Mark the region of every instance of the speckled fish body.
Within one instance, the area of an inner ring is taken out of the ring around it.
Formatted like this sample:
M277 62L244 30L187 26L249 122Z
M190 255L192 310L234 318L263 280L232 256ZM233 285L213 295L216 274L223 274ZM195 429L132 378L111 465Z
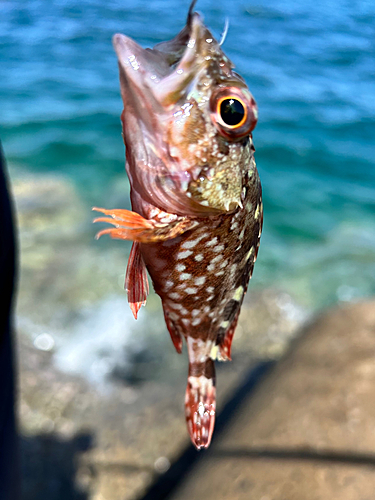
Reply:
M193 3L188 16L187 24L173 40L159 44L152 49L143 49L132 40L122 35L115 35L114 44L119 60L121 91L125 107L122 116L128 175L131 183L131 198L133 211L96 209L107 215L95 220L109 222L116 227L102 230L99 235L107 233L112 237L134 241L127 268L126 285L130 305L135 317L148 294L147 268L157 294L161 297L165 320L176 350L181 353L184 338L188 344L189 370L185 401L185 411L188 428L192 441L198 449L209 446L214 426L216 401L214 361L230 359L231 345L241 306L258 252L263 218L260 182L253 155L254 151L251 133L257 121L257 110L255 102L243 79L233 71L233 66L197 13L193 13Z

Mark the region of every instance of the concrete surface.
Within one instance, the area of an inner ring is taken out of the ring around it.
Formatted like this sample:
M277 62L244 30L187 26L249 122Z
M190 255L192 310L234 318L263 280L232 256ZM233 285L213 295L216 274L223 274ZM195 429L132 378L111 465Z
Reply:
M350 305L326 313L308 326L283 360L277 364L258 387L244 402L226 430L197 464L172 496L173 500L197 499L270 500L373 500L375 496L375 301Z

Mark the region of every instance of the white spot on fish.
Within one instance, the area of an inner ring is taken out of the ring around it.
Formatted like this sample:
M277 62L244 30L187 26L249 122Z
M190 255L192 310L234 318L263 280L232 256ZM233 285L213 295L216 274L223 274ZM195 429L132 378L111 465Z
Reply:
M246 255L245 259L246 261L249 260L249 259L252 255L254 252L254 247L251 247L251 248L247 254ZM255 257L254 261L256 259Z
M178 321L180 319L179 315L173 312L168 311L168 316L171 320L176 321Z
M164 212L160 212L159 215L159 217L163 217L160 220L160 222L165 223L169 223L175 220L176 220L177 216L174 214L169 214Z
M188 240L184 242L181 246L181 248L188 249L192 248L201 240L207 235L204 234L193 240Z
M201 323L201 319L199 318L194 318L191 322L192 326L196 326L200 324Z
M179 294L176 292L172 292L168 294L169 297L174 300L177 300L181 298L180 294Z
M182 248L187 248L185 249L193 248L198 242L198 240L190 240L192 241L187 241L182 244L181 247Z
M215 252L219 252L223 251L225 247L223 246L225 245L219 245L213 248L214 253Z
M202 254L198 254L194 256L194 259L198 262L202 261L204 258Z
M218 262L223 259L222 255L219 255L217 256L211 260L210 264L213 264Z
M211 359L215 361L217 359L218 359L219 350L219 346L215 345L214 345L211 350L210 355Z
M258 205L255 212L254 217L255 221L256 220L259 218L260 210L260 206L258 203Z
M214 287L210 287L212 286L208 287L207 286L206 291L211 294L212 293L214 292Z
M174 283L173 282L168 280L168 282L167 280L164 284L164 289L167 290L174 286Z
M200 402L198 406L198 412L201 418L203 417L205 412L205 408L202 402Z
M194 339L191 337L187 337L187 344L189 360L192 363L201 363L205 362L208 357L213 345L213 341L208 341L210 340L205 341L200 339ZM196 320L193 320L191 324L195 326L193 322ZM195 377L188 377L191 378L197 378Z
M199 277L194 280L194 284L198 286L203 285L206 279L206 277L204 276L200 277Z
M191 250L185 250L187 251L180 252L177 254L177 258L178 260L187 258L189 256L193 253Z
M213 246L217 244L218 243L218 239L219 238L215 237L208 242L206 244L207 247Z
M241 299L243 295L244 291L244 287L242 285L236 289L234 294L233 296L233 300L238 301L238 303Z
M136 60L135 56L131 56L130 55L129 60L131 64L131 65L136 72L139 68L139 65L137 60Z
M195 294L197 293L197 289L193 287L187 287L184 291L188 294Z
M176 270L179 272L181 272L185 270L186 268L186 266L182 264L177 264L176 266Z
M203 393L205 388L206 389L207 389L213 385L213 381L211 378L209 379L203 375L202 375L198 377L194 376L189 376L188 379L188 383L191 385L192 389L196 390L200 389Z
M180 280L186 280L191 279L192 275L188 273L181 273L179 277Z
M237 268L237 264L232 264L230 271L231 278L232 277L233 277Z
M170 301L169 300L168 305L169 307L176 310L180 311L180 313L184 315L188 314L188 311L179 303L177 303Z

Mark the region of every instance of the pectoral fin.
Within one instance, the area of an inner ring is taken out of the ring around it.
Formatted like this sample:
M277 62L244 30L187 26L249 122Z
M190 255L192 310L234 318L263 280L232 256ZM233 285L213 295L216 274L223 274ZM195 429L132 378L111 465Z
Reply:
M109 210L95 207L92 210L100 212L110 217L97 217L93 222L107 222L115 226L114 228L108 228L100 231L96 236L97 239L104 234L109 234L111 238L118 239L130 240L142 243L151 243L168 240L173 238L196 226L197 222L186 217L181 217L172 222L166 223L160 223L153 220L146 219L137 213L131 211L120 209L113 209Z

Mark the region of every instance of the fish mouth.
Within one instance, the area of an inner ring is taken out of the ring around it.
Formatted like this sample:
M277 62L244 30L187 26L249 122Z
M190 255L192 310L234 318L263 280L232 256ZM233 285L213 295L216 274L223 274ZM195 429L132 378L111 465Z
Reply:
M121 34L115 34L113 38L113 44L119 61L121 86L124 105L132 107L134 99L142 101L142 105L137 110L141 115L144 108L148 113L148 121L150 117L150 111L162 113L167 108L174 105L188 94L190 85L199 76L200 70L206 66L207 62L205 58L203 41L211 37L213 46L218 45L204 24L201 15L191 11L196 2L193 2L190 8L186 25L176 37L169 41L156 44L153 49L148 48L144 49L137 44L133 39Z

